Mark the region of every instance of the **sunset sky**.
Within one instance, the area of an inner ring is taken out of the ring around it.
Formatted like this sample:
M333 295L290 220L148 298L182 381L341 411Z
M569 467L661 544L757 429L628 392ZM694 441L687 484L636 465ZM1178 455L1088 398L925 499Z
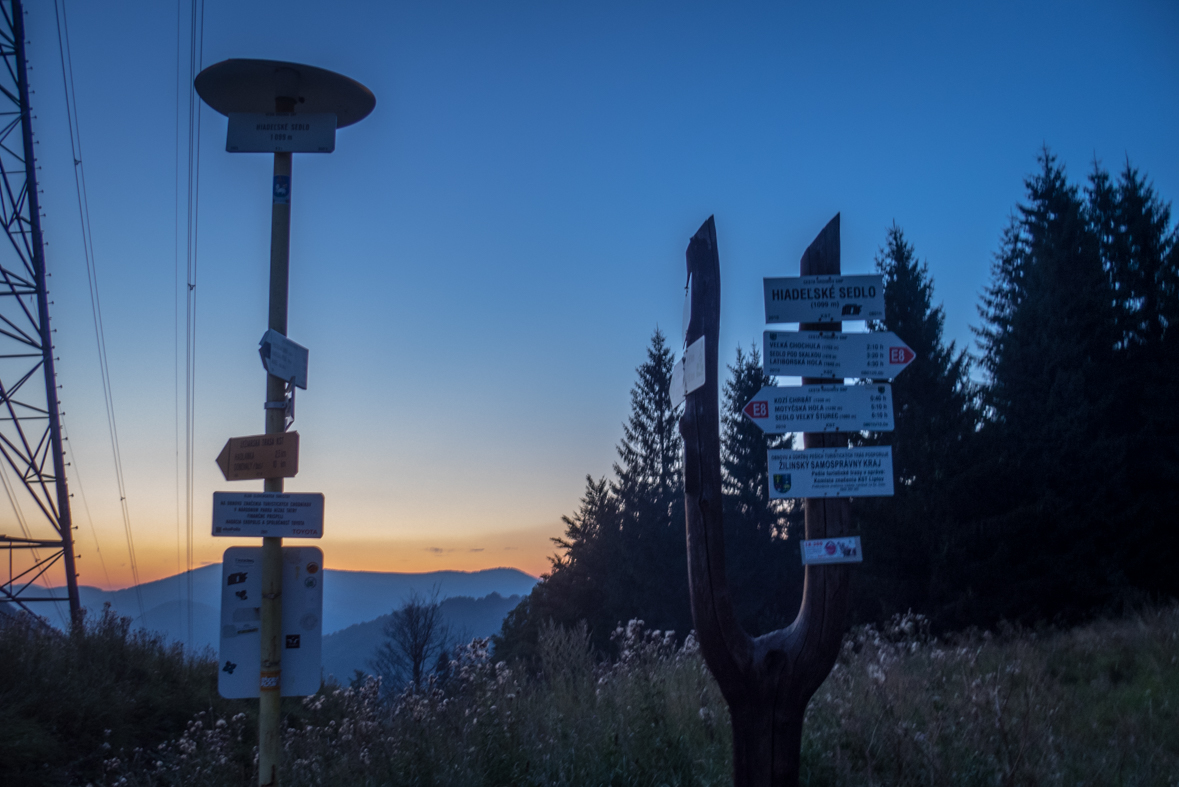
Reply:
M977 305L1002 231L1045 144L1080 183L1096 159L1117 172L1128 157L1169 201L1179 196L1179 6L1173 2L850 3L240 2L206 1L202 65L240 56L299 61L338 71L368 85L378 100L371 117L338 133L335 153L295 156L289 335L310 350L309 388L296 398L301 470L286 489L326 495L325 560L329 567L389 571L515 567L539 575L590 476L610 475L635 375L656 326L679 344L686 241L709 215L716 215L722 265L722 360L761 338L763 277L796 275L801 252L836 211L842 214L843 272L867 273L894 220L930 266L949 338L972 348ZM178 62L176 5L145 1L68 4L70 41L105 333L132 528L142 581L184 569L184 197L176 174L187 166L187 18ZM225 547L254 541L210 537L212 492L261 488L261 482L225 482L213 461L228 437L262 433L265 381L256 346L266 328L271 156L225 153L226 119L201 108L193 524L196 565L219 561ZM27 30L52 306L82 583L117 588L131 583L89 304L52 3L29 3Z

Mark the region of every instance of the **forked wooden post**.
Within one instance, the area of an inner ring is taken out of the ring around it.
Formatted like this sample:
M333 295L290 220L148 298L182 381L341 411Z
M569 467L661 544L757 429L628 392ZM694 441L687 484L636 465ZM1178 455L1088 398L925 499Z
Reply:
M691 316L686 339L689 344L705 336L706 384L688 395L680 429L683 438L689 582L693 619L703 655L730 709L733 735L734 781L736 787L798 785L803 716L807 703L829 673L839 653L848 601L848 567L844 565L806 566L802 605L791 626L752 639L738 623L725 573L718 396L718 346L720 307L720 271L714 219L710 217L691 240L687 250L687 267L691 280ZM806 499L805 504L806 539L844 536L849 527L849 505L846 499ZM801 262L801 275L840 274L839 215L835 216L805 252ZM805 447L846 446L846 435L807 434L803 437ZM808 378L803 383L835 382ZM802 330L817 330L815 325L803 325Z

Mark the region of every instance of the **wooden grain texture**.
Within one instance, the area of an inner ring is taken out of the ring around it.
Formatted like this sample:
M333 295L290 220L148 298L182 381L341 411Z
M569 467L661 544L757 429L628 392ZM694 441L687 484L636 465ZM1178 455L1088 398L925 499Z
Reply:
M739 626L725 573L720 456L718 349L720 310L720 270L715 224L711 216L689 242L686 265L692 282L688 344L706 336L706 384L688 395L679 427L683 436L688 567L692 614L703 657L719 685L730 710L733 733L734 783L737 787L797 785L803 717L808 701L829 673L839 652L848 602L848 566L840 565L806 567L803 598L797 618L790 626L753 639ZM850 522L847 499L807 499L804 504L807 539L845 535ZM801 275L836 274L840 272L838 214L803 254ZM805 447L847 445L845 435L805 434ZM832 382L807 377L803 383ZM814 325L803 325L803 330L818 330Z

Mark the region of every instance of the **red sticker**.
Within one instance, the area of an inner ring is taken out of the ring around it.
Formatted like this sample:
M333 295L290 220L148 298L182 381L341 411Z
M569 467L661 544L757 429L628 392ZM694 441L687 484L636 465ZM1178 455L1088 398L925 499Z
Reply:
M908 347L893 347L889 348L889 364L907 364L915 358L915 354Z

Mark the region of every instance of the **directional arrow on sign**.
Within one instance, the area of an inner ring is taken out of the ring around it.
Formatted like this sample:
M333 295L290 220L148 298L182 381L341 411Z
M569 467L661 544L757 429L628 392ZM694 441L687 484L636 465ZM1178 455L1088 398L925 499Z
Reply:
M844 378L892 379L916 358L915 353L892 332L846 333L804 332L776 332L766 331L763 335L764 372L769 375Z
M216 460L227 481L294 477L298 473L299 437L298 432L283 433L230 438Z
M763 387L743 409L744 414L764 431L771 434L782 434L792 432L851 431L892 431L894 427L891 386L883 383L869 385L811 385L796 387Z

